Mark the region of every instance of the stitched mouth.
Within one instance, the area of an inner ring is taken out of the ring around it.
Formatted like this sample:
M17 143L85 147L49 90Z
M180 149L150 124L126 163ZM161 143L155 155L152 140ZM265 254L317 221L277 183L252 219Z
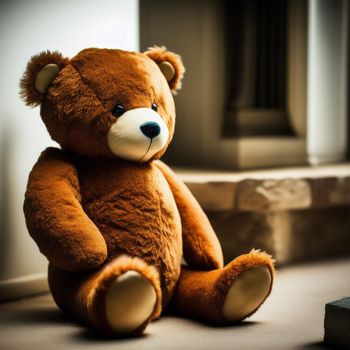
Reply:
M151 139L147 150L144 155L140 158L140 162L141 161L145 158L151 147L151 146L153 139Z

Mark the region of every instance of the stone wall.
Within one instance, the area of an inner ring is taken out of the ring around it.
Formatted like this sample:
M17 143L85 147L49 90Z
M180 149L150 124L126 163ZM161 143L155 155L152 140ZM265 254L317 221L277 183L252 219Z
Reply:
M197 172L178 172L207 213L210 220L222 244L225 260L229 261L238 255L249 251L253 248L264 250L273 255L278 264L283 264L305 260L318 259L330 256L350 254L350 165L345 165L338 166L315 168L302 168L299 172L292 169L290 172L276 170L233 174L226 173L220 174Z

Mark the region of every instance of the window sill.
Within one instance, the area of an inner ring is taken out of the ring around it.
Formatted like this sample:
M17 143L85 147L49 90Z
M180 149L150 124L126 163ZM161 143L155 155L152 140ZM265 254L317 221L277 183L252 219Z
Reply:
M205 211L218 211L225 210L261 212L326 207L344 205L350 205L350 163L343 163L313 167L299 167L236 172L184 169L179 168L175 171L190 189Z
M222 244L224 255L227 261L254 248L261 249L273 255L278 263L283 264L297 261L323 258L328 256L350 254L350 164L345 163L311 167L288 168L238 172L208 171L181 169L175 170L180 178L185 182L206 212Z

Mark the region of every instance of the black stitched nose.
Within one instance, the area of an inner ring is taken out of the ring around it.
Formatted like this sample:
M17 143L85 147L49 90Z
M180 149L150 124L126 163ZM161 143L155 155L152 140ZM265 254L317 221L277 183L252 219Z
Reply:
M145 135L150 138L153 138L159 135L161 130L159 124L155 122L146 122L140 126L140 128L144 135Z

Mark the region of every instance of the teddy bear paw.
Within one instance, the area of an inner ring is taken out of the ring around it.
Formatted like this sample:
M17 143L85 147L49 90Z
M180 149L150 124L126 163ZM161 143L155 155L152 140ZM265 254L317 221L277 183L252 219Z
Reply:
M106 317L110 327L116 333L128 333L132 332L146 322L152 314L156 305L157 297L155 289L149 281L139 273L135 271L127 271L112 281L106 294Z
M237 277L232 284L227 292L222 311L224 318L228 321L232 322L241 320L250 315L261 305L269 293L271 288L272 278L268 266L259 266L247 270Z

